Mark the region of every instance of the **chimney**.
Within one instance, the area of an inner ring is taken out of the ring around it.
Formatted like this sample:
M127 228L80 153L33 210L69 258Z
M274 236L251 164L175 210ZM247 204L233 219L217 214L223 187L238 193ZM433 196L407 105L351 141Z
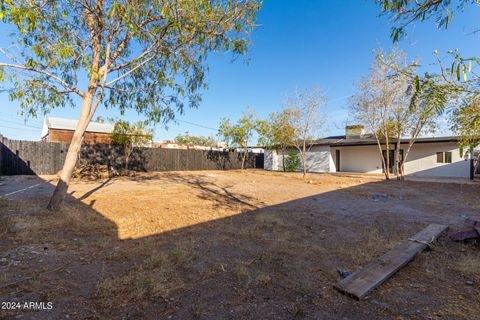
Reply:
M364 134L364 126L362 125L348 125L345 127L345 131L346 139L353 138L359 138L363 136Z
M96 122L100 123L104 123L105 121L103 117L102 116L98 116L96 120Z

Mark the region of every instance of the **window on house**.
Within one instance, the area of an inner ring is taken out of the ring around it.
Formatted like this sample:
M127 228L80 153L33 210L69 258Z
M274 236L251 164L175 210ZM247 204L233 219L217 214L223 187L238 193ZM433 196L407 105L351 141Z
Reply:
M439 152L435 153L437 154L437 163L443 163L444 161L443 152Z
M437 163L452 163L452 152L438 152L436 153L437 157Z
M447 163L452 163L452 153L450 152L445 152L444 162Z

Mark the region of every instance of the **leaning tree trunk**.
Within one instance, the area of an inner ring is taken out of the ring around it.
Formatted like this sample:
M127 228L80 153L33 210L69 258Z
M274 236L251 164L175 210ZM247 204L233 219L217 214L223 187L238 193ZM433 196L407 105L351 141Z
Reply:
M247 154L248 151L244 151L242 156L241 169L242 170L244 170L245 162Z
M307 163L306 147L304 142L302 155L303 165L303 177L304 181L306 179L307 169Z
M395 172L394 172L397 178L397 180L400 180L401 171L400 154L401 142L400 137L397 137L396 148L395 147L394 158L394 168Z
M385 134L386 140L386 153L385 157L386 161L385 174L386 179L389 180L390 178L390 159L389 155L390 148L388 140L388 135Z
M126 172L128 170L128 166L131 152L129 149L126 149L130 147L128 147L124 149L125 155L125 163L124 168Z
M58 182L47 207L47 209L54 211L58 210L62 205L66 195L70 180L77 162L78 156L80 151L84 133L91 118L90 111L93 98L93 94L90 92L86 92L82 102L82 108L79 120L72 138Z
M382 145L377 134L375 134L375 136L379 153L380 153L380 157L381 159L383 168L387 167L386 166L386 164L385 157L383 156L383 152Z

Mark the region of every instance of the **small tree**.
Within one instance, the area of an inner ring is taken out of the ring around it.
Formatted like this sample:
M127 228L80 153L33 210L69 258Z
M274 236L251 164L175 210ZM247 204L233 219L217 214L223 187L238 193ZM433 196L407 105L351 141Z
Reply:
M373 134L376 140L386 180L390 178L390 160L389 153L392 139L395 134L393 119L393 111L401 101L400 97L405 93L406 89L403 85L403 83L393 76L395 73L383 60L384 56L382 50L375 57L368 76L362 79L357 86L357 91L352 97L351 104L351 108L353 115L357 122L364 124L369 131ZM394 51L385 59L396 60L398 56L396 51Z
M270 114L268 120L260 120L257 124L257 131L259 135L259 143L263 146L277 150L280 150L282 155L282 161L283 171L286 171L286 163L285 156L288 148L294 146L294 137L295 129L293 121L294 119L295 111L288 108L286 108L279 112L274 112Z
M436 79L429 75L421 79L416 73L418 66L417 60L407 65L405 54L395 47L387 56L381 51L376 55L369 75L361 81L356 94L352 98L352 110L356 120L366 125L369 130L374 134L382 161L385 177L389 179L390 158L389 153L393 138L395 141L395 146L393 169L398 179L403 179L403 166L407 159L410 151L420 134L434 132L437 117L444 109L448 101L446 88L437 83ZM402 159L400 159L401 142L404 137L408 138L408 145Z
M325 121L321 119L319 113L320 109L326 105L327 98L322 92L319 87L315 86L313 88L302 91L297 90L293 96L287 100L287 105L289 109L293 110L292 118L293 118L292 124L294 129L293 138L293 142L298 151L299 151L303 167L303 178L305 179L308 168L307 167L307 154L312 146L319 132L323 128Z
M289 151L287 159L285 161L286 171L290 172L294 172L297 171L300 166L301 162L298 152L292 150L290 151Z
M422 79L417 75L418 65L418 61L414 61L409 64L406 63L406 55L401 51L395 49L391 54L385 57L381 53L378 58L392 71L386 76L394 80L394 84L397 88L398 95L392 105L389 125L391 125L391 130L396 139L396 144L394 162L394 168L397 179L403 179L404 175L403 166L407 159L410 151L417 139L422 134L434 133L436 126L436 120L446 107L449 100L449 86L441 85L438 76L425 75ZM402 160L400 159L401 141L404 137L408 138L408 144Z
M226 118L222 119L219 126L219 136L222 137L227 144L232 147L236 147L241 149L242 155L241 169L243 170L248 152L247 148L252 137L255 131L256 123L253 113L245 111L242 116L235 124L231 124L230 119Z
M409 90L413 91L410 96L404 112L405 116L403 126L397 126L397 130L404 129L398 136L405 135L408 139L408 145L401 162L396 156L397 166L399 170L400 179L404 178L403 166L407 159L413 145L421 134L433 133L436 129L437 124L437 120L441 113L446 107L449 101L447 90L433 80L427 78L422 81L413 80ZM398 143L397 154L400 149L400 143Z
M134 147L139 147L144 146L149 143L152 139L153 135L152 130L146 128L146 123L141 121L133 124L130 124L128 121L120 120L115 123L113 132L112 132L111 136L113 143L117 144L122 146L124 150L125 162L125 170L128 170L128 166L131 154L132 154Z
M210 137L198 136L190 135L188 131L184 134L180 134L175 137L174 141L179 144L194 145L198 145L208 147L217 147L218 143L214 138L209 136Z
M471 148L477 144L477 136L478 118L477 100L480 95L480 76L478 72L480 61L478 54L471 56L465 57L458 48L447 51L451 61L442 62L436 49L434 53L438 63L438 77L426 74L423 78L416 77L416 86L422 94L416 96L424 96L423 103L429 105L428 100L433 101L436 114L443 112L449 100L455 100L451 107L453 111L451 119L452 123L452 130L460 136L460 147L463 153L464 147ZM391 33L391 37L395 43L404 36L412 24L429 20L435 20L437 29L448 29L453 22L455 15L460 12L477 10L480 4L478 1L468 0L453 1L449 0L430 0L416 1L394 0L373 0L380 5L383 13L389 16L393 25ZM470 34L475 35L479 28L475 26L475 30Z
M454 133L460 136L460 149L462 156L466 147L468 152L470 152L480 144L480 96L471 99L459 108L454 111L451 118L452 126L451 128Z
M71 0L51 1L10 0L0 2L0 20L14 30L12 39L18 42L13 52L6 52L0 61L0 80L5 79L10 82L10 99L19 100L24 113L34 115L38 112L46 112L53 108L75 105L75 101L81 101L79 118L65 160L58 183L48 205L51 210L59 209L64 199L78 156L85 131L99 106L118 109L122 113L129 108L143 114L151 121L165 123L174 118L176 111L182 112L185 106L196 107L200 101L200 91L205 88L206 59L210 52L230 51L235 57L245 53L260 3L255 0L206 0L132 1L100 0L78 1Z

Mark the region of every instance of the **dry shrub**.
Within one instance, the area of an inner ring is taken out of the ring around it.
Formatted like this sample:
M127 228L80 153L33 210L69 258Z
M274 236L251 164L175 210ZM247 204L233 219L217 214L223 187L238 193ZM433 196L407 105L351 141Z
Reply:
M287 312L288 310L289 314L295 318L304 318L305 316L305 311L302 303L300 300L296 299L296 300L291 302L287 307Z
M251 277L248 268L241 262L235 264L232 270L233 270L233 274L234 274L238 282L242 282L248 285L250 282Z
M255 280L256 285L266 287L270 286L272 283L272 279L268 274L260 272L256 277Z
M205 315L205 311L204 311L202 306L198 304L193 304L191 307L191 311L193 318L198 319Z
M219 264L211 264L204 266L200 271L201 278L203 279L203 280L214 277L216 275L221 272L223 272L224 269L222 269L223 265Z

